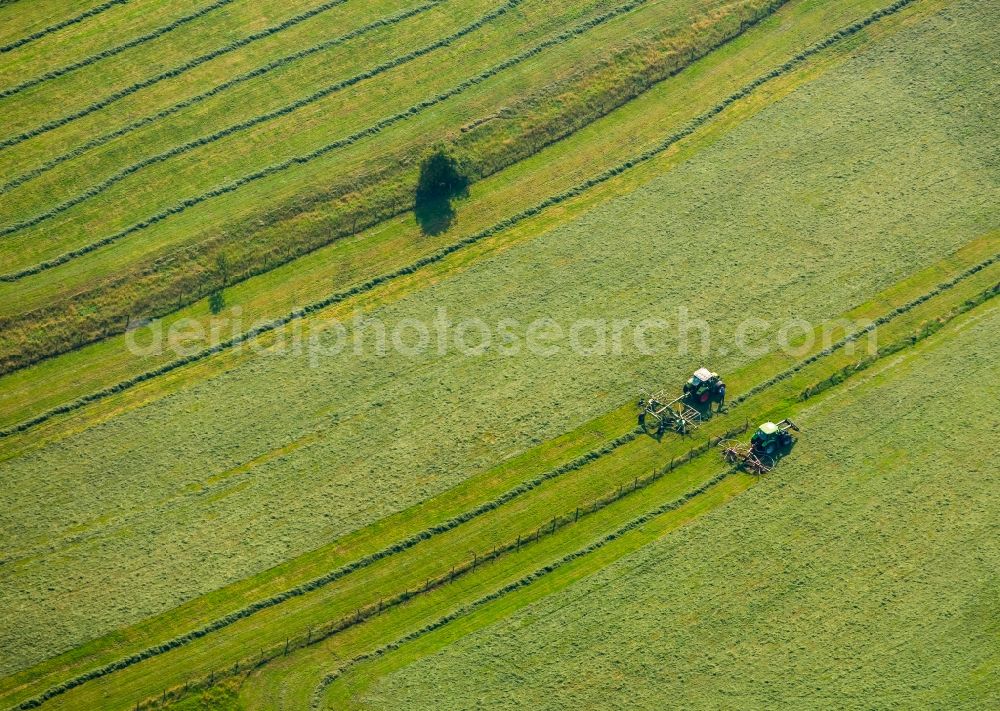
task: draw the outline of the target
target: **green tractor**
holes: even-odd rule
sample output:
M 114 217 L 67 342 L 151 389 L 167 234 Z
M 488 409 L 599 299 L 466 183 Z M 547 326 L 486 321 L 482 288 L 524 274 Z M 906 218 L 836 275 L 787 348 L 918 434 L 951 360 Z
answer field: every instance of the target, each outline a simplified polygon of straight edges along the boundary
M 726 440 L 721 443 L 723 457 L 730 463 L 756 474 L 763 474 L 771 471 L 780 457 L 790 449 L 795 441 L 795 437 L 791 432 L 801 432 L 800 428 L 788 418 L 778 423 L 768 422 L 761 425 L 754 433 L 748 443 L 732 440 Z
M 683 390 L 685 398 L 691 403 L 702 404 L 717 402 L 721 408 L 724 403 L 726 386 L 717 373 L 712 372 L 703 367 L 697 370 L 685 384 Z

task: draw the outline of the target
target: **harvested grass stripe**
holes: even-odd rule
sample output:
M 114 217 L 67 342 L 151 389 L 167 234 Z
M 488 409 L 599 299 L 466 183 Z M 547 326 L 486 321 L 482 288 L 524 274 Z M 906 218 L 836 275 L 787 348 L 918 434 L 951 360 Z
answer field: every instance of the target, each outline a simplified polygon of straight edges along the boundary
M 527 219 L 576 196 L 662 153 L 735 102 L 751 93 L 761 85 L 790 71 L 810 57 L 829 46 L 856 33 L 865 27 L 910 5 L 915 0 L 897 0 L 896 2 L 841 30 L 800 53 L 778 68 L 758 78 L 695 119 L 681 130 L 642 154 L 541 202 L 464 239 L 442 248 L 406 266 L 371 279 L 292 312 L 192 355 L 182 358 L 49 410 L 33 418 L 0 430 L 0 439 L 27 430 L 61 414 L 66 414 L 184 366 L 201 360 L 281 327 L 293 321 L 372 290 L 383 284 L 413 273 L 427 266 L 441 261 L 452 254 L 508 229 Z M 977 271 L 995 261 L 996 256 L 973 268 Z M 953 283 L 975 272 L 969 271 Z M 740 396 L 743 400 L 753 393 Z
M 52 25 L 0 47 L 0 53 L 6 53 L 68 27 L 100 14 L 118 5 L 128 4 L 132 0 L 111 0 L 77 15 Z
M 340 91 L 377 76 L 455 42 L 505 15 L 526 0 L 509 0 L 505 4 L 446 37 L 366 71 L 329 85 L 305 97 L 273 110 L 172 148 L 126 167 L 100 183 L 55 207 L 26 220 L 0 228 L 0 237 L 12 234 L 50 219 L 83 202 L 104 192 L 122 180 L 146 168 L 287 115 Z M 147 220 L 136 224 L 98 242 L 61 256 L 28 270 L 50 268 L 93 250 L 96 246 L 103 246 L 208 199 L 230 192 L 247 183 L 314 159 L 334 149 L 343 147 L 382 130 L 375 128 L 388 120 L 390 125 L 420 112 L 415 105 L 394 116 L 349 137 L 324 146 L 305 156 L 298 156 L 268 167 L 196 197 L 187 199 Z M 430 100 L 436 104 L 457 93 L 454 89 Z M 496 73 L 496 66 L 487 72 Z
M 240 673 L 241 669 L 252 668 L 291 651 L 323 641 L 403 604 L 414 598 L 438 589 L 474 571 L 480 566 L 553 534 L 562 528 L 594 514 L 640 490 L 644 490 L 676 469 L 709 452 L 714 444 L 714 439 L 692 449 L 683 456 L 652 472 L 649 476 L 638 478 L 627 488 L 623 486 L 568 513 L 554 518 L 527 535 L 519 535 L 465 562 L 434 578 L 429 578 L 411 590 L 407 587 L 392 597 L 361 607 L 355 612 L 320 626 L 310 628 L 307 634 L 288 638 L 285 643 L 274 646 L 250 657 L 239 660 L 230 668 L 221 672 L 213 671 L 209 677 L 187 681 L 182 687 L 166 690 L 166 697 L 176 700 L 192 689 L 204 688 L 227 677 Z M 746 431 L 749 425 L 743 425 L 727 432 L 723 437 L 735 436 Z M 155 698 L 137 703 L 137 708 L 145 708 L 149 705 L 155 705 Z
M 224 82 L 207 91 L 177 103 L 156 113 L 137 120 L 117 130 L 91 140 L 70 151 L 50 160 L 38 167 L 11 180 L 0 188 L 0 194 L 16 188 L 67 161 L 78 157 L 91 150 L 208 99 L 224 92 L 238 85 L 259 77 L 279 68 L 317 53 L 337 46 L 375 30 L 393 25 L 429 10 L 446 0 L 432 0 L 424 4 L 374 21 L 333 39 L 319 43 L 256 68 Z M 0 147 L 31 138 L 64 125 L 81 116 L 75 114 L 41 126 L 14 139 L 0 143 Z
M 879 348 L 875 353 L 855 363 L 849 364 L 826 378 L 805 388 L 799 395 L 799 400 L 803 401 L 812 398 L 841 383 L 887 357 L 907 348 L 914 346 L 938 331 L 954 319 L 988 301 L 1000 294 L 1000 282 L 961 303 L 946 314 L 929 322 L 908 337 L 898 340 L 883 348 Z
M 413 547 L 421 542 L 442 534 L 498 508 L 533 490 L 545 482 L 576 470 L 615 451 L 622 446 L 637 439 L 643 432 L 635 429 L 590 452 L 521 484 L 495 498 L 439 524 L 423 530 L 376 552 L 342 566 L 322 576 L 242 608 L 188 633 L 99 668 L 88 671 L 47 690 L 41 694 L 25 701 L 13 708 L 20 710 L 34 708 L 51 699 L 92 680 L 97 679 L 187 644 L 259 612 L 323 587 L 361 569 Z
M 306 164 L 329 153 L 380 133 L 387 128 L 413 117 L 556 45 L 563 43 L 643 4 L 649 0 L 634 0 L 628 4 L 585 22 L 437 95 L 380 121 L 345 138 L 331 142 L 307 154 L 290 158 L 176 204 L 147 219 L 93 243 L 15 273 L 0 276 L 0 281 L 13 281 L 55 267 L 122 239 L 210 199 L 236 191 L 246 185 L 297 166 Z M 110 189 L 114 185 L 148 167 L 289 114 L 344 89 L 388 71 L 450 44 L 508 13 L 525 0 L 509 0 L 505 5 L 447 37 L 367 71 L 323 88 L 309 96 L 282 107 L 194 140 L 138 162 L 118 172 L 100 183 L 44 213 L 0 229 L 0 237 L 34 226 Z
M 231 3 L 236 0 L 217 0 L 214 3 L 139 37 L 76 62 L 0 91 L 0 99 L 14 95 L 41 84 L 90 65 L 156 39 Z
M 883 325 L 947 290 L 952 288 L 960 282 L 986 268 L 1000 260 L 1000 254 L 997 254 L 967 269 L 950 280 L 942 283 L 928 292 L 875 319 L 871 324 L 852 334 L 847 335 L 825 349 L 810 356 L 791 367 L 732 400 L 731 405 L 736 406 L 775 384 L 790 377 L 802 369 L 850 343 L 862 338 Z
M 203 64 L 295 26 L 324 12 L 347 2 L 349 0 L 330 0 L 330 1 L 286 20 L 278 24 L 252 34 L 188 61 L 183 64 L 141 81 L 114 93 L 78 111 L 64 117 L 53 120 L 19 135 L 0 142 L 0 147 L 8 147 L 65 125 L 110 105 L 143 89 L 148 88 L 162 81 L 179 76 Z
M 405 644 L 424 636 L 508 594 L 530 585 L 560 568 L 605 546 L 657 517 L 675 510 L 719 484 L 737 470 L 731 468 L 723 471 L 697 488 L 630 521 L 621 527 L 588 545 L 561 558 L 473 602 L 463 606 L 431 623 L 371 652 L 356 656 L 323 678 L 313 693 L 311 708 L 316 709 L 320 707 L 320 697 L 327 688 L 351 668 L 363 662 L 381 657 Z

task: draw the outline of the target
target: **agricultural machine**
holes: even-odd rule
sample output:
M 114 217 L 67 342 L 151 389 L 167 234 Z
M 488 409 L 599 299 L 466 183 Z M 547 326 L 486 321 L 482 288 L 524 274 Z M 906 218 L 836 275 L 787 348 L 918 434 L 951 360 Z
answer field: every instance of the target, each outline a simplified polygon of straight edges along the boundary
M 685 384 L 683 390 L 685 396 L 689 401 L 702 404 L 716 402 L 723 404 L 725 396 L 725 386 L 718 374 L 710 371 L 706 368 L 699 368 Z
M 639 425 L 652 435 L 659 437 L 667 430 L 672 430 L 681 434 L 685 434 L 699 425 L 707 415 L 697 407 L 707 404 L 710 410 L 712 402 L 723 403 L 725 395 L 725 386 L 718 375 L 705 368 L 699 368 L 683 386 L 683 394 L 678 397 L 672 397 L 664 392 L 645 397 L 638 402 L 639 412 L 638 419 Z
M 721 443 L 723 457 L 730 463 L 756 474 L 763 474 L 771 471 L 779 458 L 791 448 L 795 440 L 793 432 L 800 432 L 800 428 L 788 418 L 778 423 L 766 422 L 759 427 L 748 442 L 726 440 Z

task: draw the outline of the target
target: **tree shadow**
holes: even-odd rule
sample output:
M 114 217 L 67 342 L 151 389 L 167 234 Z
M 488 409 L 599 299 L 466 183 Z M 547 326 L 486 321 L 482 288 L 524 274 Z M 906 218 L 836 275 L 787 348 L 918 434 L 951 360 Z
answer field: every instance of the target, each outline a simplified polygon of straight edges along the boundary
M 452 204 L 453 199 L 467 197 L 469 180 L 462 171 L 457 161 L 440 148 L 422 161 L 415 197 L 414 212 L 420 229 L 426 235 L 437 235 L 448 229 L 454 221 L 456 213 Z
M 440 194 L 424 195 L 418 195 L 414 207 L 415 216 L 419 227 L 424 235 L 433 236 L 440 234 L 448 229 L 454 221 L 456 214 L 449 196 Z

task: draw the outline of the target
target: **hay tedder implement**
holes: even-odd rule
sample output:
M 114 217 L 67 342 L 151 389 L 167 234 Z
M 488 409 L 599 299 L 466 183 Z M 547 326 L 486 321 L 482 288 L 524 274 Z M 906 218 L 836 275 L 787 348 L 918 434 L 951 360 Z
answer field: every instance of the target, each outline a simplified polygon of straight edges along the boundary
M 669 429 L 680 434 L 686 434 L 699 425 L 710 413 L 697 408 L 706 408 L 710 411 L 712 402 L 717 402 L 721 407 L 725 397 L 725 386 L 718 375 L 705 368 L 701 368 L 683 385 L 683 394 L 674 397 L 666 393 L 659 393 L 643 397 L 638 403 L 639 410 L 638 423 L 647 433 L 659 437 Z
M 747 471 L 758 475 L 770 472 L 781 457 L 794 445 L 795 437 L 792 432 L 800 432 L 800 428 L 788 418 L 778 423 L 767 422 L 761 425 L 747 443 L 736 440 L 723 440 L 720 444 L 722 454 L 726 461 Z

